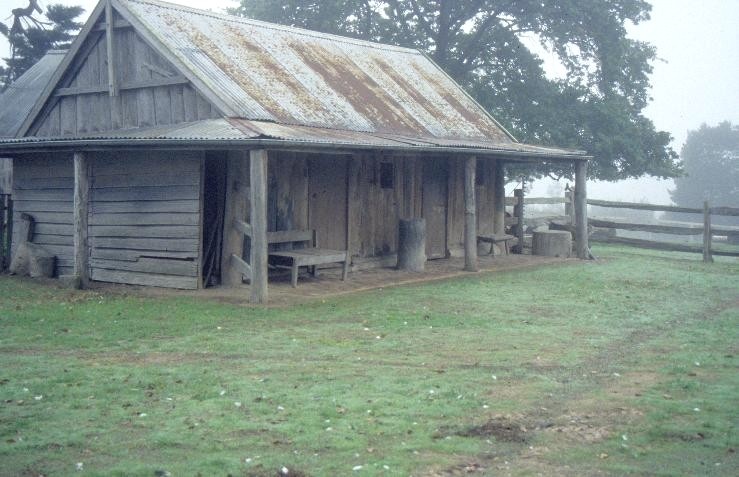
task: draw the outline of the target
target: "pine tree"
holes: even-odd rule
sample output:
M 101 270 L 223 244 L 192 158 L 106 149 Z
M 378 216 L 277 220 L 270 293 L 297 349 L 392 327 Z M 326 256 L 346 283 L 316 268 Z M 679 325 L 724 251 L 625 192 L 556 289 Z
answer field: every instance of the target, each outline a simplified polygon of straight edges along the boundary
M 4 58 L 5 66 L 0 66 L 0 91 L 3 90 L 46 54 L 51 49 L 63 49 L 68 47 L 83 24 L 76 19 L 85 11 L 81 6 L 66 6 L 58 4 L 49 5 L 43 18 L 38 18 L 42 11 L 36 0 L 29 0 L 28 6 L 23 8 L 17 8 L 12 11 L 13 17 L 12 25 L 0 23 L 0 31 L 8 40 L 10 44 L 10 57 Z

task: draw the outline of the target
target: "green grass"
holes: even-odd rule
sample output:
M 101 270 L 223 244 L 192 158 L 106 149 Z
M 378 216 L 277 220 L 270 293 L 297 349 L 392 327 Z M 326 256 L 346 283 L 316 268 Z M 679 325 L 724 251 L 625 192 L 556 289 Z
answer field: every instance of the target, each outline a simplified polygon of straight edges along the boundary
M 645 251 L 632 248 L 597 247 L 599 261 L 484 275 L 417 286 L 386 289 L 285 308 L 252 308 L 189 298 L 147 298 L 117 293 L 77 292 L 3 276 L 0 284 L 0 475 L 275 475 L 281 466 L 306 475 L 462 475 L 473 469 L 484 475 L 591 475 L 599 472 L 614 475 L 736 475 L 739 414 L 739 261 L 729 258 L 705 266 L 696 255 Z

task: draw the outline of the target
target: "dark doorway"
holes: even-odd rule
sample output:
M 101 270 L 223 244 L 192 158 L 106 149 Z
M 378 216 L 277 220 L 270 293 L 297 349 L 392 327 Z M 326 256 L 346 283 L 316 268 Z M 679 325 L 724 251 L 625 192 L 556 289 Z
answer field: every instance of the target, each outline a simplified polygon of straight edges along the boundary
M 225 204 L 226 174 L 226 152 L 214 151 L 206 153 L 203 170 L 202 229 L 202 279 L 204 288 L 219 285 L 221 280 L 221 259 L 223 223 Z
M 441 158 L 429 158 L 424 161 L 423 172 L 422 205 L 422 216 L 426 221 L 426 254 L 428 259 L 447 258 L 447 218 L 448 196 L 448 174 L 449 168 L 447 159 Z

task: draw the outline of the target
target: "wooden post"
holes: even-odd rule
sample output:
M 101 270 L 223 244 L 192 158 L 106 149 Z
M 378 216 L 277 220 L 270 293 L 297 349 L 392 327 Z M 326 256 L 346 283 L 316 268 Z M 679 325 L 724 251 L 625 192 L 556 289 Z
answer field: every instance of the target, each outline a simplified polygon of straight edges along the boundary
M 88 255 L 88 219 L 89 197 L 88 162 L 85 153 L 77 152 L 73 155 L 74 171 L 73 217 L 73 228 L 74 262 L 73 266 L 74 284 L 76 288 L 84 288 L 88 286 L 89 282 Z
M 111 0 L 107 0 L 105 11 L 106 21 L 106 40 L 107 62 L 108 76 L 109 96 L 118 96 L 118 85 L 116 76 L 116 72 L 114 54 L 114 20 L 113 9 L 111 4 Z
M 513 215 L 517 219 L 517 223 L 514 228 L 514 234 L 517 238 L 517 243 L 512 249 L 513 252 L 519 254 L 523 253 L 524 231 L 524 191 L 522 187 L 521 189 L 514 189 L 514 196 L 516 200 L 516 204 L 514 206 L 514 211 Z
M 249 186 L 249 168 L 246 153 L 239 151 L 229 152 L 226 164 L 226 183 L 222 243 L 221 266 L 221 282 L 223 287 L 236 287 L 241 285 L 243 274 L 241 268 L 233 265 L 231 256 L 234 255 L 240 258 L 243 257 L 245 234 L 236 227 L 235 221 L 246 221 Z
M 711 217 L 709 203 L 708 201 L 704 201 L 703 214 L 704 219 L 703 242 L 703 261 L 707 263 L 713 262 L 713 259 L 711 249 L 712 244 Z
M 574 190 L 570 189 L 565 191 L 565 215 L 569 217 L 570 225 L 576 225 L 576 219 L 574 205 Z
M 11 196 L 8 196 L 7 199 L 6 218 L 7 216 L 6 230 L 6 234 L 7 240 L 5 244 L 6 248 L 6 260 L 7 262 L 6 266 L 10 266 L 10 259 L 12 256 L 13 225 L 13 201 Z
M 575 162 L 575 171 L 576 179 L 574 195 L 574 205 L 576 221 L 576 234 L 575 238 L 576 242 L 576 254 L 579 259 L 588 259 L 590 256 L 588 239 L 587 202 L 586 184 L 587 174 L 587 161 L 583 160 L 579 160 Z
M 265 149 L 250 151 L 250 203 L 251 207 L 250 218 L 252 232 L 250 253 L 251 257 L 250 264 L 252 273 L 251 282 L 251 303 L 266 303 L 268 299 L 268 253 L 267 230 L 267 182 L 268 154 Z
M 465 265 L 464 270 L 474 272 L 478 271 L 477 248 L 477 228 L 476 205 L 475 188 L 476 178 L 476 157 L 472 156 L 465 159 L 464 190 L 464 203 L 465 217 L 464 234 Z
M 0 194 L 0 271 L 5 270 L 8 265 L 9 260 L 8 258 L 9 254 L 6 253 L 7 248 L 6 237 L 6 209 L 7 211 L 6 201 L 9 197 L 8 195 Z M 8 238 L 8 240 L 12 240 L 12 238 Z
M 502 159 L 497 159 L 495 166 L 494 189 L 494 234 L 498 235 L 505 234 L 505 166 Z

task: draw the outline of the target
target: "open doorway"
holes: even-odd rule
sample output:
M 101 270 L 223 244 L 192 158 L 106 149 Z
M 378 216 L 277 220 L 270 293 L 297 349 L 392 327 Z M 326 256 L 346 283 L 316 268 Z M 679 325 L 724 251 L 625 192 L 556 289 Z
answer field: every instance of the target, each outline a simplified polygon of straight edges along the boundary
M 226 177 L 226 152 L 218 151 L 210 151 L 206 153 L 203 170 L 202 225 L 202 287 L 206 288 L 219 285 L 221 281 L 221 257 L 223 237 L 223 226 L 225 203 Z

